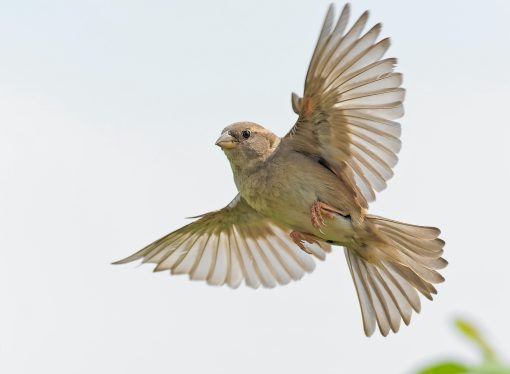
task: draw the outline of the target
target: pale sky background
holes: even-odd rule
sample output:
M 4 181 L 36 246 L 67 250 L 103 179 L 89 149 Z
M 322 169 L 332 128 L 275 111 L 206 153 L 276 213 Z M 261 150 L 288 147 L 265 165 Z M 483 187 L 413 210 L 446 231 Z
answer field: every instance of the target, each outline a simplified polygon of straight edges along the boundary
M 393 180 L 371 208 L 374 213 L 407 222 L 441 227 L 447 244 L 445 255 L 451 264 L 444 272 L 447 279 L 434 302 L 424 301 L 422 313 L 396 335 L 364 337 L 358 303 L 341 248 L 299 282 L 271 290 L 215 288 L 166 273 L 152 274 L 150 265 L 111 266 L 110 262 L 125 256 L 186 223 L 184 218 L 224 206 L 236 193 L 227 160 L 214 143 L 222 128 L 234 121 L 253 120 L 283 135 L 296 120 L 290 105 L 290 91 L 301 92 L 306 69 L 329 1 L 206 0 L 196 1 L 0 1 L 0 372 L 8 374 L 31 373 L 212 373 L 225 374 L 296 373 L 410 373 L 423 364 L 439 358 L 466 356 L 475 362 L 478 356 L 453 333 L 450 322 L 458 315 L 474 318 L 510 361 L 509 241 L 510 137 L 508 109 L 510 105 L 510 1 L 353 1 L 353 15 L 371 9 L 371 23 L 383 21 L 383 35 L 393 37 L 389 56 L 398 57 L 408 91 L 403 128 L 403 147 Z

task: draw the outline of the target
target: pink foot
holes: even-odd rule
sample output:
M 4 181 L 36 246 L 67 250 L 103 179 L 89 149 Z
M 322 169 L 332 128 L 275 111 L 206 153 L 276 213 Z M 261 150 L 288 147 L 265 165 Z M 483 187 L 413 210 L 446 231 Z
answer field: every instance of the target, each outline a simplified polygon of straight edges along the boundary
M 337 214 L 341 215 L 346 216 L 347 214 L 339 210 L 317 200 L 311 207 L 311 222 L 314 227 L 319 230 L 325 225 L 324 217 L 331 219 Z
M 315 244 L 313 243 L 319 244 L 317 240 L 318 238 L 311 234 L 309 234 L 297 231 L 293 231 L 289 234 L 294 243 L 298 245 L 302 250 L 309 254 L 313 253 L 307 249 L 304 245 L 304 241 L 305 241 L 311 244 Z

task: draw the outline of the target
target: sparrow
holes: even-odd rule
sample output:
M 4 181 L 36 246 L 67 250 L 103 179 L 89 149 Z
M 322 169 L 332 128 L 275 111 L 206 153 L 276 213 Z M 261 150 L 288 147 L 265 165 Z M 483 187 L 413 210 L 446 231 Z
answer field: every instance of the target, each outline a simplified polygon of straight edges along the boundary
M 191 280 L 203 280 L 212 285 L 227 285 L 235 289 L 243 283 L 252 288 L 282 286 L 314 270 L 315 258 L 323 261 L 333 246 L 343 247 L 359 301 L 365 335 L 371 336 L 377 327 L 383 336 L 398 331 L 402 321 L 408 326 L 413 311 L 420 312 L 421 304 L 419 294 L 431 300 L 437 292 L 434 285 L 445 280 L 438 271 L 448 264 L 442 257 L 445 242 L 439 238 L 440 230 L 434 227 L 417 226 L 369 214 L 367 205 L 375 199 L 375 193 L 382 191 L 393 174 L 401 144 L 401 125 L 393 120 L 402 117 L 405 91 L 402 87 L 402 74 L 395 72 L 396 58 L 383 58 L 391 44 L 389 38 L 378 40 L 381 29 L 380 22 L 364 33 L 369 14 L 367 10 L 348 28 L 350 7 L 347 3 L 335 21 L 334 4 L 329 7 L 307 72 L 303 95 L 291 94 L 292 108 L 298 116 L 296 123 L 284 137 L 279 137 L 260 125 L 250 122 L 237 122 L 225 128 L 216 143 L 224 152 L 230 164 L 238 194 L 224 209 L 200 215 L 197 220 L 163 237 L 116 264 L 122 264 L 137 260 L 156 264 L 154 271 L 169 270 L 171 274 L 188 274 Z

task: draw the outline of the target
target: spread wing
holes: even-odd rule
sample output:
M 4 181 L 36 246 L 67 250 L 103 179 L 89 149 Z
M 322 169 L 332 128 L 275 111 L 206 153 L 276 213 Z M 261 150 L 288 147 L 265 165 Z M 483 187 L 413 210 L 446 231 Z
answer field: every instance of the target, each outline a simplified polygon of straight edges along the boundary
M 236 289 L 243 280 L 249 287 L 257 288 L 261 285 L 270 288 L 280 284 L 286 284 L 293 280 L 298 280 L 306 273 L 313 271 L 315 267 L 313 258 L 298 247 L 289 237 L 290 230 L 275 223 L 254 210 L 238 195 L 228 206 L 218 211 L 207 213 L 195 221 L 165 236 L 132 255 L 114 264 L 122 264 L 140 259 L 157 265 L 154 271 L 170 270 L 171 274 L 188 274 L 192 280 L 205 280 L 212 285 L 221 285 L 225 284 Z M 326 252 L 330 252 L 330 247 L 327 243 L 315 244 L 303 243 L 318 259 L 324 259 Z
M 364 205 L 375 199 L 375 191 L 382 191 L 386 186 L 386 181 L 393 176 L 392 170 L 398 159 L 396 155 L 400 149 L 400 125 L 392 120 L 402 116 L 405 91 L 401 86 L 402 82 L 402 75 L 393 71 L 397 59 L 383 57 L 390 45 L 389 39 L 377 40 L 382 26 L 378 23 L 368 31 L 362 34 L 368 18 L 368 12 L 363 13 L 350 29 L 346 32 L 350 9 L 348 4 L 344 7 L 335 25 L 334 22 L 334 7 L 331 5 L 326 16 L 307 74 L 303 98 L 293 94 L 292 107 L 299 117 L 295 125 L 282 141 L 296 150 L 317 158 L 347 182 L 351 182 L 364 198 Z

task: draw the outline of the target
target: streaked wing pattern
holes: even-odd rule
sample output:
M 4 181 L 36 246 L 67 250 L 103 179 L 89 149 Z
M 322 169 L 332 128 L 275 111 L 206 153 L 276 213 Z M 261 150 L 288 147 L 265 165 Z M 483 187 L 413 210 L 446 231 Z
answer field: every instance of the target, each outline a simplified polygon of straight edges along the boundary
M 212 285 L 227 285 L 235 289 L 244 281 L 249 287 L 256 288 L 260 286 L 270 288 L 288 283 L 292 280 L 298 280 L 306 273 L 313 271 L 315 267 L 313 258 L 298 247 L 289 237 L 290 230 L 275 223 L 256 212 L 238 195 L 228 206 L 218 211 L 205 214 L 196 221 L 165 236 L 125 259 L 115 262 L 121 264 L 141 259 L 145 262 L 156 264 L 155 272 L 168 270 L 173 274 L 188 274 L 191 280 L 203 280 Z M 304 243 L 306 247 L 311 251 L 316 258 L 323 260 L 330 247 L 327 243 L 315 244 Z
M 382 191 L 386 186 L 386 181 L 394 175 L 392 169 L 398 161 L 397 154 L 401 148 L 400 135 L 400 124 L 391 120 L 402 117 L 405 91 L 401 86 L 402 82 L 402 75 L 393 71 L 397 59 L 383 57 L 390 45 L 389 38 L 377 42 L 382 24 L 377 24 L 368 31 L 362 34 L 368 19 L 368 12 L 363 13 L 350 29 L 346 32 L 350 9 L 348 4 L 344 7 L 335 25 L 333 4 L 328 11 L 307 73 L 303 98 L 293 94 L 292 105 L 295 112 L 299 114 L 297 122 L 283 140 L 296 150 L 323 159 L 342 179 L 352 179 L 365 200 L 362 205 L 375 199 L 375 191 Z M 353 178 L 345 178 L 349 174 Z

